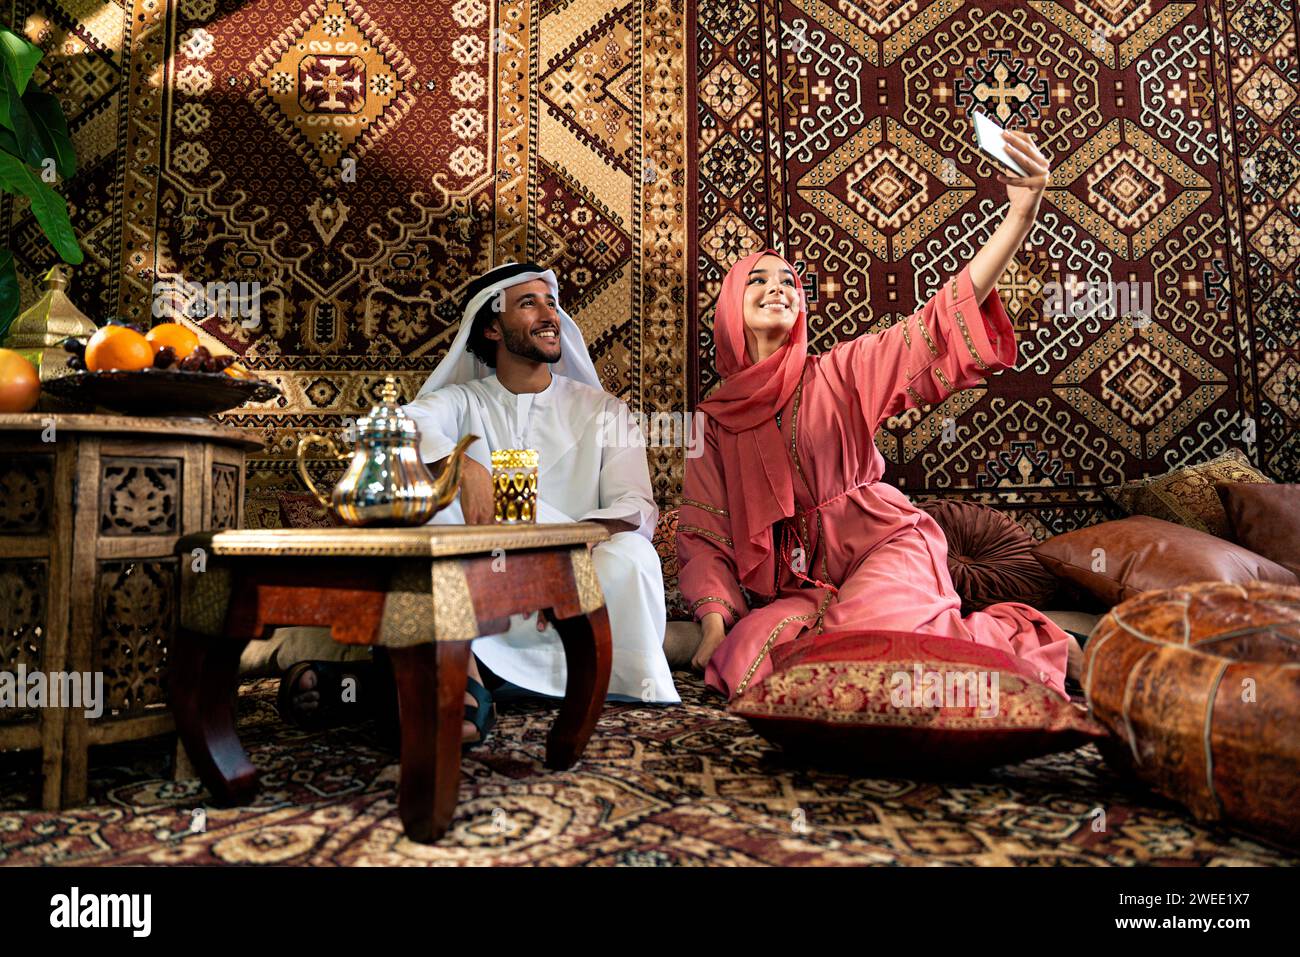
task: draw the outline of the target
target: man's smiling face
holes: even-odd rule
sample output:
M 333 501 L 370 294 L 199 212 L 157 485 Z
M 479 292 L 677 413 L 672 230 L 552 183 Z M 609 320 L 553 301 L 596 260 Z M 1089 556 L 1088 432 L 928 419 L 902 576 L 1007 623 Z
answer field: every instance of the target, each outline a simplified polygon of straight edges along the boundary
M 504 308 L 497 320 L 484 331 L 486 338 L 503 343 L 507 351 L 519 357 L 539 362 L 556 363 L 561 357 L 560 327 L 557 302 L 545 280 L 537 279 L 509 287 L 503 292 Z

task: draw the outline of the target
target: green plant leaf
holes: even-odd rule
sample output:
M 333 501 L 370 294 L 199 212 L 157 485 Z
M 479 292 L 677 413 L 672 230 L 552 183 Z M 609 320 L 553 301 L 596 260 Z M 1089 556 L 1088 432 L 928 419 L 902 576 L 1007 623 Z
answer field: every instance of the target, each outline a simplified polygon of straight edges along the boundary
M 65 199 L 42 181 L 40 177 L 13 155 L 0 152 L 0 187 L 10 192 L 26 196 L 31 200 L 32 211 L 46 236 L 64 261 L 73 264 L 81 263 L 84 257 L 71 226 Z
M 74 148 L 68 132 L 66 120 L 61 105 L 55 96 L 33 87 L 23 95 L 22 100 L 40 143 L 43 155 L 38 163 L 27 162 L 43 170 L 44 161 L 48 158 L 54 158 L 58 175 L 65 179 L 76 173 L 76 157 Z
M 12 78 L 19 96 L 24 92 L 37 64 L 43 56 L 43 51 L 22 36 L 8 29 L 0 28 L 0 55 L 3 59 L 6 71 Z
M 13 132 L 18 148 L 16 156 L 25 162 L 39 167 L 45 155 L 36 129 L 10 75 L 7 71 L 0 71 L 0 125 Z
M 12 253 L 7 249 L 0 249 L 0 346 L 4 343 L 11 325 L 19 312 L 20 304 L 18 278 Z

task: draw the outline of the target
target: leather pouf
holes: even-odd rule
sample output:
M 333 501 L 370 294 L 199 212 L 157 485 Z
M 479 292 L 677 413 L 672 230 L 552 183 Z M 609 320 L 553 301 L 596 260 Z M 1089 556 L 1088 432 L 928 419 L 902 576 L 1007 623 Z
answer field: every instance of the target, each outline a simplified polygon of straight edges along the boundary
M 1038 608 L 1045 607 L 1057 590 L 1057 581 L 1034 556 L 1035 541 L 1032 536 L 1009 515 L 994 508 L 976 503 L 940 500 L 917 505 L 934 519 L 944 533 L 948 548 L 948 566 L 955 590 L 962 600 L 962 614 L 968 614 L 1001 602 L 1021 602 Z
M 1220 821 L 1290 848 L 1300 848 L 1300 621 L 1300 587 L 1253 582 L 1244 585 L 1212 582 L 1147 593 L 1121 603 L 1102 618 L 1086 646 L 1082 681 L 1093 716 L 1116 735 L 1102 747 L 1107 759 L 1165 796 L 1186 805 L 1201 821 Z

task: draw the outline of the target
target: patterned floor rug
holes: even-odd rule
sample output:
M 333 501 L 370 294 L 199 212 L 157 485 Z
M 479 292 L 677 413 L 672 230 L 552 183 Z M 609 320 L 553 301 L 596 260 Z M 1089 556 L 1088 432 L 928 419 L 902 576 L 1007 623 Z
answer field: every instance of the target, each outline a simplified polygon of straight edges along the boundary
M 546 773 L 541 764 L 552 711 L 545 703 L 523 703 L 504 708 L 494 741 L 464 761 L 460 801 L 450 834 L 437 846 L 420 846 L 403 838 L 395 807 L 396 759 L 379 748 L 369 725 L 311 734 L 291 730 L 276 717 L 273 681 L 245 685 L 240 701 L 241 734 L 264 785 L 253 806 L 235 809 L 205 808 L 199 783 L 169 781 L 165 747 L 155 743 L 118 746 L 94 763 L 87 806 L 59 813 L 31 811 L 32 756 L 0 754 L 0 864 L 583 865 L 1183 865 L 1296 865 L 1298 859 L 1228 832 L 1203 828 L 1180 809 L 1117 777 L 1091 746 L 958 781 L 850 777 L 791 767 L 707 692 L 697 677 L 678 673 L 683 707 L 612 706 L 605 711 L 584 760 L 569 773 Z

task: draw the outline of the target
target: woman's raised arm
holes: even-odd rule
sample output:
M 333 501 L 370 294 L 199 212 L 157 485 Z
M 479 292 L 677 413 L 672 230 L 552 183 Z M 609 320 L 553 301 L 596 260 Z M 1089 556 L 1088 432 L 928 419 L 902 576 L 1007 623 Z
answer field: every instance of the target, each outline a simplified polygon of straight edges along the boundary
M 1009 205 L 1004 221 L 970 261 L 970 278 L 976 302 L 982 304 L 1023 243 L 1033 225 L 1043 191 L 1050 181 L 1049 163 L 1028 135 L 1021 131 L 1009 130 L 1005 133 L 1006 150 L 1029 175 L 1024 177 L 998 175 L 997 180 L 1007 186 Z

